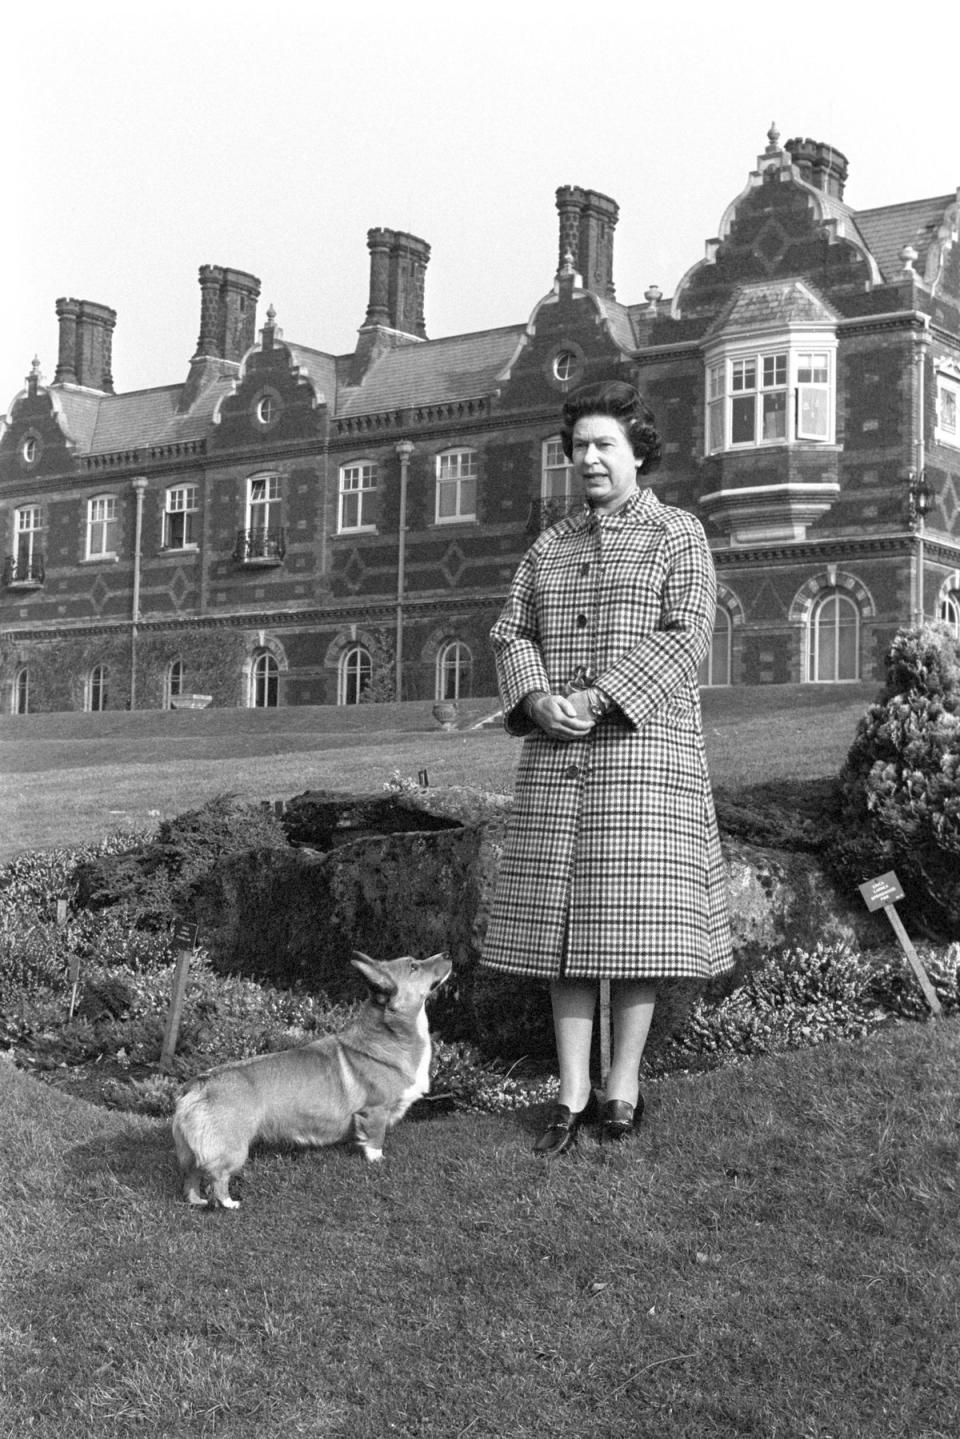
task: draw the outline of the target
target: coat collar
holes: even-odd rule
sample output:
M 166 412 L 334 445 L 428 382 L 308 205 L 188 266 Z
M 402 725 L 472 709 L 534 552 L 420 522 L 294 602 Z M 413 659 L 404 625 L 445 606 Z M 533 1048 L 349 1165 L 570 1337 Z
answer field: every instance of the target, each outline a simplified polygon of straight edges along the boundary
M 642 524 L 656 519 L 662 507 L 650 487 L 637 488 L 619 509 L 609 514 L 596 511 L 586 503 L 570 518 L 569 523 L 576 529 L 595 528 L 602 526 L 629 524 Z

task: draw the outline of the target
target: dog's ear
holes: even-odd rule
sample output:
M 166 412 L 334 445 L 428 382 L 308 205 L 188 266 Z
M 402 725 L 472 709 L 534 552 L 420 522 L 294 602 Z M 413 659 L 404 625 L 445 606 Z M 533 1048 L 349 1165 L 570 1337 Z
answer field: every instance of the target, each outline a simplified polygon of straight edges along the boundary
M 449 976 L 452 970 L 452 963 L 445 952 L 440 952 L 423 960 L 423 967 L 428 967 L 434 970 L 435 976 L 431 985 L 431 993 L 439 988 Z
M 391 996 L 397 992 L 397 983 L 386 969 L 375 960 L 359 951 L 354 951 L 350 961 L 360 972 L 372 988 L 385 995 Z

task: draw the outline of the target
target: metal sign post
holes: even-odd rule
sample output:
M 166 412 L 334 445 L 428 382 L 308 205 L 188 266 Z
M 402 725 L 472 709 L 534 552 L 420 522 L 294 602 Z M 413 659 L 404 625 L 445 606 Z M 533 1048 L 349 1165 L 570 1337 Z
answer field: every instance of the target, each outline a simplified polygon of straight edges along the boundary
M 600 1009 L 600 1043 L 601 1087 L 605 1094 L 611 1064 L 611 1026 L 610 979 L 601 979 L 599 985 Z
M 890 871 L 858 886 L 869 911 L 873 912 L 883 908 L 902 948 L 916 976 L 930 1010 L 935 1016 L 941 1014 L 941 1005 L 935 991 L 895 908 L 895 901 L 904 898 L 904 892 L 894 871 Z
M 198 925 L 186 923 L 178 926 L 174 933 L 174 939 L 179 951 L 176 963 L 160 1061 L 161 1068 L 168 1068 L 171 1064 L 178 1037 L 186 985 L 189 973 L 190 960 L 197 947 Z

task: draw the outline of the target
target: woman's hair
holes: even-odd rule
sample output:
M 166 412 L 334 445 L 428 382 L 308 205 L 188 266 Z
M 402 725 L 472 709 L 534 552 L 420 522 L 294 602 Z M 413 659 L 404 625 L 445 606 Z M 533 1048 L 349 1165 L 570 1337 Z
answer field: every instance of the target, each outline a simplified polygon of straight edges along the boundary
M 633 386 L 623 382 L 614 381 L 584 387 L 572 393 L 563 406 L 561 438 L 564 453 L 568 460 L 572 458 L 573 429 L 579 419 L 594 415 L 610 416 L 620 423 L 645 474 L 653 470 L 659 463 L 661 456 L 661 444 L 652 414 L 641 395 Z

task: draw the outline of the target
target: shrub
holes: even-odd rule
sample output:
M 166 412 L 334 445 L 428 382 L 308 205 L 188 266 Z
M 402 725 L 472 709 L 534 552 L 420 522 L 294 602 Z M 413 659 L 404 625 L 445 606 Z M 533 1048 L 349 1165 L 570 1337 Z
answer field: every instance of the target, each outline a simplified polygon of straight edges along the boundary
M 894 867 L 906 892 L 904 911 L 916 924 L 936 928 L 953 938 L 960 935 L 960 644 L 944 624 L 928 624 L 898 633 L 886 657 L 886 687 L 861 721 L 840 777 L 840 836 L 829 849 L 829 861 L 843 884 L 851 886 Z
M 74 875 L 79 905 L 93 910 L 119 906 L 140 926 L 166 927 L 191 914 L 196 890 L 217 862 L 227 855 L 250 850 L 286 849 L 288 840 L 281 822 L 269 808 L 243 803 L 225 794 L 196 809 L 160 823 L 154 840 L 78 864 Z
M 665 1044 L 654 1065 L 659 1072 L 681 1067 L 712 1067 L 725 1057 L 757 1055 L 816 1044 L 831 1038 L 863 1036 L 875 1019 L 866 1002 L 871 983 L 870 972 L 859 955 L 843 944 L 820 944 L 811 952 L 796 947 L 768 960 L 716 1006 L 701 998 L 694 1005 L 682 1030 Z

